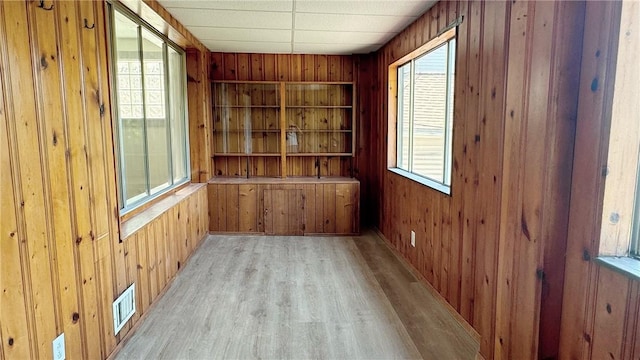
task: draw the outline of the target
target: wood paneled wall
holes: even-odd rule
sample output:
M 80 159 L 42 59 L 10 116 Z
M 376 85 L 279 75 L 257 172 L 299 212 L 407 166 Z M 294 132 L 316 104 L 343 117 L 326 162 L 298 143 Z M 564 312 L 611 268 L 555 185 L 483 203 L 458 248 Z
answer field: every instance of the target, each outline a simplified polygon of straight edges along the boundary
M 209 60 L 209 52 L 205 49 L 191 48 L 187 50 L 186 58 L 187 70 L 187 82 L 189 121 L 189 139 L 190 155 L 191 177 L 192 181 L 204 183 L 213 177 L 212 169 L 213 162 L 212 157 L 212 149 L 211 132 L 213 128 L 212 123 L 212 113 L 211 88 L 208 80 Z
M 578 115 L 579 120 L 576 130 L 575 158 L 571 196 L 571 208 L 566 258 L 565 298 L 562 311 L 561 358 L 572 359 L 640 359 L 640 282 L 594 262 L 600 248 L 605 181 L 611 165 L 607 163 L 609 148 L 609 133 L 612 120 L 626 125 L 635 120 L 631 118 L 613 118 L 612 110 L 614 101 L 623 106 L 637 103 L 638 85 L 637 57 L 640 32 L 637 21 L 640 16 L 640 4 L 633 1 L 617 2 L 587 2 Z M 626 47 L 618 48 L 619 37 L 628 43 Z
M 136 313 L 118 336 L 123 339 L 162 291 L 172 280 L 208 232 L 209 222 L 207 184 L 193 184 L 153 206 L 164 208 L 158 212 L 150 211 L 153 215 L 151 219 L 147 214 L 141 214 L 127 221 L 123 227 L 123 243 L 115 249 L 121 263 L 116 272 L 117 295 L 121 293 L 132 283 L 136 283 Z M 127 226 L 136 227 L 131 231 L 126 231 Z M 143 226 L 137 226 L 136 222 L 141 222 Z M 162 202 L 169 203 L 166 207 Z
M 0 189 L 1 202 L 0 243 L 0 359 L 50 358 L 52 354 L 51 340 L 64 331 L 67 358 L 105 359 L 124 335 L 113 336 L 111 302 L 134 280 L 150 290 L 140 292 L 143 309 L 163 284 L 157 264 L 174 265 L 176 258 L 182 262 L 205 231 L 206 187 L 167 215 L 130 239 L 119 242 L 117 198 L 107 52 L 104 2 L 43 2 L 46 9 L 38 7 L 40 1 L 1 1 L 0 6 Z M 188 246 L 173 253 L 162 230 L 171 229 L 170 223 L 179 229 L 179 241 L 188 239 Z M 145 273 L 153 274 L 154 268 L 159 282 L 144 281 Z M 165 281 L 172 270 L 165 267 Z M 83 28 L 85 23 L 96 26 L 91 29 Z
M 584 12 L 581 2 L 515 2 L 441 1 L 387 44 L 377 54 L 359 57 L 358 72 L 361 146 L 358 150 L 357 165 L 362 175 L 363 208 L 375 209 L 367 214 L 389 241 L 481 335 L 481 353 L 487 358 L 535 359 L 557 357 L 560 312 L 563 284 L 563 258 L 568 218 L 568 204 L 576 110 Z M 388 65 L 428 41 L 460 15 L 465 19 L 458 28 L 454 114 L 452 196 L 447 196 L 387 170 L 387 107 Z M 409 245 L 411 229 L 416 231 L 416 248 Z
M 208 185 L 209 195 L 210 231 L 226 233 L 273 233 L 273 228 L 277 228 L 279 217 L 291 218 L 283 220 L 295 225 L 280 226 L 285 234 L 358 234 L 360 230 L 359 181 L 349 178 L 298 179 L 290 178 L 285 180 L 257 179 L 227 179 L 221 178 L 212 180 Z M 273 191 L 282 191 L 286 196 L 278 197 L 267 194 Z M 292 231 L 286 231 L 288 227 Z
M 272 81 L 307 81 L 311 82 L 334 81 L 354 82 L 354 60 L 352 56 L 325 55 L 223 53 L 213 52 L 210 56 L 211 73 L 210 80 Z M 227 157 L 219 156 L 214 158 L 213 165 L 214 176 L 221 176 L 242 177 L 247 175 L 247 159 L 240 157 Z M 320 172 L 325 176 L 351 176 L 352 157 L 319 157 Z M 315 157 L 288 157 L 287 162 L 287 176 L 316 176 L 318 172 L 315 162 Z M 251 158 L 250 166 L 254 171 L 251 176 L 273 176 L 279 174 L 280 158 L 272 158 Z

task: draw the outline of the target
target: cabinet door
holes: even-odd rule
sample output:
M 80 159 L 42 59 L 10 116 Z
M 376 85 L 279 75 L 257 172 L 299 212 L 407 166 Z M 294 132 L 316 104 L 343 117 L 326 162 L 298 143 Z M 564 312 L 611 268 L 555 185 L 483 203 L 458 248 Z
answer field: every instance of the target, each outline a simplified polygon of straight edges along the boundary
M 302 190 L 298 189 L 264 189 L 264 217 L 265 233 L 268 235 L 304 235 L 304 203 Z

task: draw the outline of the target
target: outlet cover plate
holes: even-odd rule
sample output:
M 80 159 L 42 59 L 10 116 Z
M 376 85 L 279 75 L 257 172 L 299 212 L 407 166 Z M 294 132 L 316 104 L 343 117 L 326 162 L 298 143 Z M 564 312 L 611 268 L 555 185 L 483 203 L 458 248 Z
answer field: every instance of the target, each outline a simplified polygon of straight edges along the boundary
M 62 333 L 54 340 L 53 341 L 53 360 L 64 360 L 66 359 L 65 348 L 65 344 L 64 333 Z
M 411 233 L 411 246 L 414 247 L 416 246 L 415 233 L 416 232 L 412 230 Z

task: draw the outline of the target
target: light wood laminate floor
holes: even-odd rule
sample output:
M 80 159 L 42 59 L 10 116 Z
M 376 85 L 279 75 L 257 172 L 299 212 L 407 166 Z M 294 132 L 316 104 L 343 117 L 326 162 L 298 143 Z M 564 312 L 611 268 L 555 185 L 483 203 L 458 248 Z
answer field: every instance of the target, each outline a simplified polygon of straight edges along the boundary
M 410 358 L 439 359 L 475 359 L 479 345 L 431 294 L 398 260 L 375 233 L 368 232 L 359 237 L 285 237 L 212 235 L 207 238 L 134 334 L 116 355 L 115 359 L 386 359 Z

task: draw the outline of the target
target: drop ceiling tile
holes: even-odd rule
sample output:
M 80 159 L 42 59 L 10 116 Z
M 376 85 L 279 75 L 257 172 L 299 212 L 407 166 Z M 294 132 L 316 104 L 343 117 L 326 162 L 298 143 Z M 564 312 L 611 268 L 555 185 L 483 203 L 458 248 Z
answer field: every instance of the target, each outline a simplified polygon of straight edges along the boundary
M 216 40 L 260 42 L 291 42 L 291 30 L 259 29 L 222 28 L 216 27 L 192 27 L 191 31 L 199 40 Z
M 257 28 L 272 29 L 290 29 L 292 25 L 292 17 L 290 13 L 280 12 L 250 12 L 230 10 L 192 9 L 174 8 L 170 11 L 180 22 L 188 28 L 191 26 L 205 26 L 225 27 L 255 29 Z
M 364 32 L 369 32 L 375 29 L 384 29 L 388 32 L 399 32 L 416 18 L 413 17 L 401 16 L 358 15 L 330 14 L 323 14 L 319 17 L 318 14 L 296 13 L 295 18 L 295 24 L 296 30 L 314 30 Z
M 252 53 L 280 53 L 284 54 L 293 52 L 292 51 L 290 42 L 285 43 L 281 42 L 246 42 L 230 41 L 208 40 L 204 40 L 203 44 L 212 51 L 217 52 L 229 52 Z
M 310 44 L 302 43 L 296 43 L 294 46 L 293 53 L 300 54 L 318 54 L 337 55 L 366 54 L 381 48 L 379 45 L 364 45 L 342 44 L 320 44 L 314 43 Z
M 436 1 L 434 0 L 426 1 L 408 0 L 410 1 L 384 0 L 333 0 L 329 1 L 307 0 L 296 0 L 296 13 L 321 13 L 344 14 L 378 15 L 411 16 L 419 16 L 431 7 Z
M 160 3 L 169 10 L 173 8 L 213 9 L 222 10 L 260 11 L 287 12 L 292 12 L 293 0 L 244 0 L 240 1 L 236 0 L 199 1 L 187 0 L 160 0 Z
M 332 43 L 349 44 L 357 44 L 380 45 L 385 43 L 388 38 L 393 36 L 397 33 L 360 32 L 349 32 L 323 31 L 296 30 L 294 36 L 295 42 L 306 43 L 321 43 L 328 44 Z

